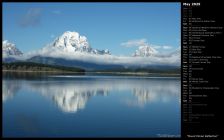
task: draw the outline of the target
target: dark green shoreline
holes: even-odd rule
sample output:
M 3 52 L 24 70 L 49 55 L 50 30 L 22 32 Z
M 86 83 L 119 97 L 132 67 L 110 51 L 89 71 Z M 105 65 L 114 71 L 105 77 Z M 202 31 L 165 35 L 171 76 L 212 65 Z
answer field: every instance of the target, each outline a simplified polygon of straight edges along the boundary
M 142 70 L 122 69 L 107 70 L 95 71 L 85 71 L 84 69 L 75 67 L 71 67 L 54 65 L 45 64 L 30 62 L 13 62 L 11 63 L 2 63 L 2 69 L 3 73 L 22 73 L 33 74 L 37 73 L 43 75 L 61 74 L 64 75 L 70 74 L 79 75 L 99 75 L 105 76 L 103 75 L 118 76 L 140 76 L 138 77 L 144 76 L 151 77 L 181 77 L 181 75 L 182 74 L 178 73 L 178 70 L 174 71 L 160 71 L 146 70 Z

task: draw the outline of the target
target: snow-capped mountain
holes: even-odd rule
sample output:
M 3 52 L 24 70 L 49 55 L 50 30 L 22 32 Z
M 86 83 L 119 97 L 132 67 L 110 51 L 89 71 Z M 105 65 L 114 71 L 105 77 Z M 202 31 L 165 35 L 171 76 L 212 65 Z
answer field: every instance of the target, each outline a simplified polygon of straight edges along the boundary
M 12 43 L 7 40 L 4 40 L 2 43 L 2 49 L 3 57 L 18 56 L 22 56 L 23 54 L 20 50 L 16 48 L 16 45 Z
M 139 46 L 138 51 L 137 49 L 133 55 L 135 57 L 147 57 L 152 56 L 158 52 L 153 48 L 148 45 L 143 45 L 145 46 Z
M 171 64 L 176 70 L 176 66 L 179 66 L 180 60 L 180 49 L 174 52 L 167 54 L 162 54 L 160 53 L 150 45 L 146 44 L 141 45 L 135 52 L 132 56 L 118 56 L 110 54 L 109 50 L 105 49 L 106 50 L 100 50 L 92 48 L 88 41 L 86 36 L 82 36 L 77 32 L 66 31 L 62 35 L 58 37 L 51 43 L 39 50 L 38 50 L 24 54 L 16 48 L 14 44 L 7 41 L 3 41 L 3 57 L 2 62 L 14 62 L 18 61 L 33 62 L 47 64 L 65 66 L 82 68 L 88 71 L 94 70 L 98 70 L 127 69 L 135 69 L 141 67 L 149 68 L 153 67 L 157 65 L 156 69 L 166 69 L 161 67 L 161 65 L 164 65 L 164 68 Z
M 91 47 L 87 39 L 87 37 L 83 36 L 82 36 L 77 32 L 66 31 L 60 36 L 55 39 L 51 44 L 44 48 L 46 52 L 46 50 L 51 50 L 51 49 L 62 52 L 67 52 L 71 53 L 76 52 L 81 52 L 95 54 L 103 55 L 106 54 L 110 54 L 109 50 L 99 50 L 91 48 Z

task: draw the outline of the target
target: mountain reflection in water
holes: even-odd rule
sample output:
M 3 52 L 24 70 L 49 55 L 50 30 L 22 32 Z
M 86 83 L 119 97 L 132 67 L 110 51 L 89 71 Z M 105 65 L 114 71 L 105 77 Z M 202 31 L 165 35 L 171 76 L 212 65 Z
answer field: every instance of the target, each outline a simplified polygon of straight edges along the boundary
M 6 102 L 14 97 L 18 92 L 22 88 L 39 94 L 49 99 L 55 103 L 63 112 L 74 113 L 82 109 L 84 109 L 89 99 L 94 96 L 106 96 L 110 95 L 112 91 L 118 94 L 122 93 L 118 91 L 127 91 L 131 93 L 133 98 L 129 98 L 121 99 L 124 105 L 133 106 L 143 107 L 148 103 L 157 102 L 157 101 L 166 103 L 172 98 L 179 100 L 180 96 L 180 84 L 179 80 L 170 78 L 157 78 L 126 78 L 128 77 L 111 78 L 110 76 L 102 78 L 98 78 L 96 77 L 92 78 L 88 78 L 66 77 L 60 76 L 62 77 L 51 77 L 51 79 L 33 80 L 27 80 L 15 79 L 11 80 L 7 79 L 3 79 L 3 102 Z

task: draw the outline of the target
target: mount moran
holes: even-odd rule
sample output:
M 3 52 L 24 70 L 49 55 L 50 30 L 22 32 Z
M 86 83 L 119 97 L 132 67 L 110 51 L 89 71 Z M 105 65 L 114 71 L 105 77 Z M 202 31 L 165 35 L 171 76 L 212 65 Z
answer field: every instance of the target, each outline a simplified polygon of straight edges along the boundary
M 135 68 L 164 67 L 164 68 L 171 67 L 180 67 L 180 49 L 168 54 L 162 55 L 158 53 L 158 51 L 148 45 L 143 45 L 138 48 L 131 56 L 118 56 L 112 55 L 108 49 L 102 50 L 95 49 L 91 47 L 86 37 L 81 35 L 77 32 L 67 31 L 57 38 L 51 43 L 42 48 L 42 49 L 24 54 L 18 49 L 17 49 L 15 44 L 11 43 L 7 40 L 3 41 L 3 45 L 2 49 L 3 53 L 3 62 L 13 62 L 17 61 L 34 62 L 40 63 L 47 64 L 78 67 L 83 68 L 87 70 L 101 70 L 130 68 L 137 69 Z

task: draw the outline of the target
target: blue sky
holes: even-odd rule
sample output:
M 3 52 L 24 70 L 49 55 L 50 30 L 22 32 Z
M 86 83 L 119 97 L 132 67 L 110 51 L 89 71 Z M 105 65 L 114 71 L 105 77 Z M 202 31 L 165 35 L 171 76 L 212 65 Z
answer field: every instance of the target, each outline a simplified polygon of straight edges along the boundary
M 8 40 L 16 44 L 17 48 L 26 53 L 27 52 L 40 49 L 51 42 L 66 31 L 76 31 L 87 37 L 91 47 L 98 49 L 109 49 L 113 55 L 131 55 L 137 48 L 137 46 L 130 46 L 120 45 L 134 40 L 135 42 L 140 40 L 156 46 L 159 51 L 171 51 L 180 46 L 180 3 L 159 3 L 3 3 L 3 40 Z

